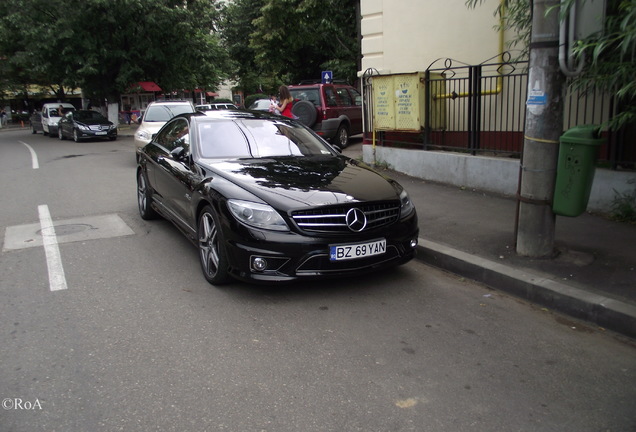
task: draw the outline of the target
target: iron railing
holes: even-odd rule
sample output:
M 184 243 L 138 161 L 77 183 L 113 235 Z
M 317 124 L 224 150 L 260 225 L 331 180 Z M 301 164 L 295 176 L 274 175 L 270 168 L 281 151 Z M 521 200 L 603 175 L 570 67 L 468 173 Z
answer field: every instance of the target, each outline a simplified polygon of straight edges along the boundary
M 374 136 L 378 145 L 395 146 L 417 149 L 464 152 L 475 155 L 488 155 L 520 158 L 523 148 L 527 93 L 528 85 L 527 62 L 508 61 L 467 65 L 446 58 L 441 68 L 428 67 L 425 77 L 425 117 L 422 129 L 419 133 L 395 131 L 379 131 Z M 613 114 L 615 108 L 611 97 L 593 89 L 577 90 L 568 85 L 564 97 L 564 115 L 563 130 L 582 124 L 604 124 Z M 635 132 L 603 130 L 603 134 L 606 139 L 600 151 L 599 162 L 613 169 L 625 168 L 634 170 L 636 162 Z M 374 71 L 370 70 L 365 75 L 364 83 L 365 122 L 367 134 L 373 131 L 373 81 Z

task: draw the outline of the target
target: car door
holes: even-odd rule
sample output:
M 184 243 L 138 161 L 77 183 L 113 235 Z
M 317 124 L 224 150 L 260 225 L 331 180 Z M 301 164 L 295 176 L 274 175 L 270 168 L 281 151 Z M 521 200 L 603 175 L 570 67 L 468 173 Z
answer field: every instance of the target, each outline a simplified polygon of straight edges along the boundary
M 43 131 L 43 132 L 48 134 L 49 132 L 48 122 L 49 112 L 49 108 L 45 106 L 44 106 L 42 110 L 41 116 L 41 120 Z
M 196 229 L 189 223 L 190 207 L 195 176 L 191 168 L 189 122 L 184 118 L 170 120 L 152 141 L 163 151 L 159 151 L 152 156 L 156 167 L 154 174 L 156 191 L 161 197 L 161 204 L 174 220 L 185 228 L 191 230 Z
M 58 122 L 58 127 L 59 127 L 63 136 L 67 137 L 71 137 L 73 132 L 73 112 L 69 112 L 61 118 L 59 124 Z

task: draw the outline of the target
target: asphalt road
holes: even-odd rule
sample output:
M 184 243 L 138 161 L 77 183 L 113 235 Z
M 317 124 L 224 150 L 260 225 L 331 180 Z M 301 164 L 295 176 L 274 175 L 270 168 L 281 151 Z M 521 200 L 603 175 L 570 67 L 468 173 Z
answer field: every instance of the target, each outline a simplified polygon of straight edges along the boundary
M 3 248 L 0 257 L 0 432 L 67 431 L 270 431 L 274 432 L 353 431 L 636 431 L 636 346 L 634 342 L 571 320 L 415 261 L 394 270 L 355 279 L 266 287 L 236 283 L 219 289 L 207 284 L 200 273 L 196 249 L 166 221 L 144 222 L 137 215 L 133 143 L 129 137 L 112 142 L 73 143 L 20 131 L 0 131 L 0 224 Z

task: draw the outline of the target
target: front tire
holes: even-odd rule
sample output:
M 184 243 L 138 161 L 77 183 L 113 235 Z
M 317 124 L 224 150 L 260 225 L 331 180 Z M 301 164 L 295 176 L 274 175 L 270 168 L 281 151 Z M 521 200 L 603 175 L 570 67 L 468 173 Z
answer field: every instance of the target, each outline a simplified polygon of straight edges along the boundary
M 205 206 L 199 216 L 197 233 L 200 263 L 204 277 L 210 284 L 217 285 L 221 285 L 230 281 L 226 251 L 225 250 L 225 243 L 217 214 L 210 206 Z
M 76 143 L 80 142 L 79 134 L 78 134 L 77 130 L 74 130 L 73 133 L 73 139 Z
M 152 198 L 146 178 L 143 172 L 139 169 L 137 176 L 137 186 L 138 206 L 140 215 L 143 220 L 150 220 L 158 218 L 158 214 L 152 207 Z
M 60 140 L 64 140 L 65 138 L 64 136 L 61 128 L 58 128 L 58 137 Z

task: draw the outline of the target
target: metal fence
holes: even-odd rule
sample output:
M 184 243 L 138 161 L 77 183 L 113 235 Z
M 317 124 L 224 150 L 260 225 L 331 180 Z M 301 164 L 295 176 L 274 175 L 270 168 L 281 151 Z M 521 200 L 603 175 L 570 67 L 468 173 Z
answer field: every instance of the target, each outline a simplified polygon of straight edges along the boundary
M 382 131 L 377 134 L 376 141 L 379 145 L 404 147 L 418 149 L 461 152 L 477 155 L 488 155 L 508 157 L 520 157 L 523 148 L 527 93 L 528 85 L 527 62 L 514 62 L 508 61 L 468 66 L 446 58 L 441 68 L 428 67 L 425 77 L 425 103 L 423 128 L 420 133 L 403 133 L 399 131 Z M 612 98 L 593 89 L 575 90 L 568 84 L 564 99 L 564 115 L 563 130 L 582 124 L 602 124 L 608 120 L 615 109 Z M 634 169 L 636 162 L 635 132 L 631 130 L 618 132 L 608 130 L 602 131 L 606 141 L 601 148 L 599 159 L 600 164 L 615 169 Z M 365 74 L 365 105 L 371 108 L 366 114 L 366 131 L 372 131 L 373 72 Z

